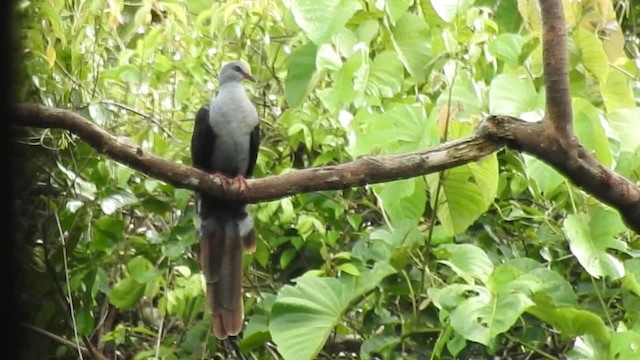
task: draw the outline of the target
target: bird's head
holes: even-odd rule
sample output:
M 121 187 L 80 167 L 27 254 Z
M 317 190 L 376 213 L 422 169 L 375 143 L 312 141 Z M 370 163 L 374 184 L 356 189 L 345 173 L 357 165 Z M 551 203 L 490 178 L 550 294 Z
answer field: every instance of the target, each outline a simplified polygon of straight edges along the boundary
M 219 81 L 220 85 L 227 83 L 236 82 L 240 82 L 246 79 L 252 81 L 256 81 L 254 77 L 252 76 L 248 67 L 244 62 L 238 61 L 234 61 L 224 65 L 221 70 L 219 76 Z

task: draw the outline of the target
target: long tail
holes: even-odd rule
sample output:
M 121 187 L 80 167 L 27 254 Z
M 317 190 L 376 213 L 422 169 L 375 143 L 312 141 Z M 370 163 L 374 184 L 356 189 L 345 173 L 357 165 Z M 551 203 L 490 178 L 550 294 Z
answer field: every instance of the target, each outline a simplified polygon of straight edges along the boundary
M 242 329 L 244 316 L 242 296 L 242 257 L 243 249 L 250 251 L 255 250 L 255 238 L 251 216 L 243 208 L 241 212 L 234 212 L 236 216 L 230 216 L 228 212 L 224 215 L 212 213 L 206 214 L 200 213 L 200 260 L 206 282 L 207 303 L 212 315 L 211 328 L 216 337 L 220 339 L 238 335 Z

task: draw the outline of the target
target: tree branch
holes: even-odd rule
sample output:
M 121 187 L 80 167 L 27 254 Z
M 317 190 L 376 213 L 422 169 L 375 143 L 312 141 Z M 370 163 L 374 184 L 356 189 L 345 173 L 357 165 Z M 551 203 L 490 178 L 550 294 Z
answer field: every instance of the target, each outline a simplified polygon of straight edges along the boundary
M 509 148 L 528 153 L 549 164 L 577 185 L 596 198 L 618 210 L 620 214 L 629 228 L 640 234 L 640 188 L 629 180 L 600 164 L 589 151 L 583 148 L 579 143 L 571 144 L 556 136 L 556 134 L 541 123 L 528 123 L 516 118 L 505 116 L 491 116 L 485 120 L 486 131 L 506 143 Z
M 569 84 L 568 67 L 567 35 L 562 4 L 560 0 L 539 0 L 542 19 L 543 33 L 542 39 L 543 47 L 543 67 L 546 95 L 546 102 L 545 121 L 549 123 L 557 136 L 568 142 L 578 144 L 573 132 L 572 119 L 572 110 Z
M 75 343 L 57 335 L 27 323 L 22 323 L 21 325 L 26 328 L 36 333 L 46 337 L 73 350 L 77 350 L 77 347 Z M 107 360 L 107 358 L 103 355 L 94 351 L 90 351 L 90 350 L 84 347 L 80 346 L 79 348 L 83 355 L 89 357 L 93 359 L 102 360 Z
M 302 193 L 326 190 L 335 190 L 414 177 L 462 165 L 482 158 L 500 149 L 502 145 L 499 140 L 492 139 L 480 129 L 470 136 L 450 142 L 431 149 L 407 154 L 372 157 L 363 157 L 351 162 L 334 166 L 328 166 L 292 171 L 286 174 L 247 180 L 248 189 L 242 192 L 235 188 L 225 190 L 221 185 L 219 179 L 195 168 L 171 162 L 144 151 L 129 139 L 111 135 L 103 129 L 70 111 L 50 108 L 34 104 L 22 104 L 18 106 L 16 119 L 17 125 L 41 128 L 57 128 L 69 130 L 100 152 L 123 164 L 180 188 L 203 191 L 213 195 L 252 202 L 266 201 Z
M 436 172 L 479 160 L 505 146 L 529 153 L 548 163 L 573 182 L 595 197 L 618 210 L 629 228 L 640 234 L 640 188 L 625 178 L 599 164 L 592 155 L 578 144 L 573 144 L 557 137 L 553 130 L 541 123 L 528 123 L 509 116 L 491 116 L 481 122 L 470 136 L 451 141 L 431 149 L 405 154 L 361 158 L 344 164 L 296 170 L 285 174 L 247 180 L 248 188 L 242 192 L 235 188 L 225 190 L 217 178 L 197 169 L 165 160 L 143 150 L 128 139 L 116 137 L 71 111 L 51 108 L 33 104 L 20 104 L 18 108 L 16 119 L 17 125 L 41 128 L 57 128 L 69 130 L 100 152 L 123 164 L 180 188 L 202 191 L 218 196 L 252 202 L 258 202 L 276 199 L 302 193 L 326 190 L 335 190 L 414 177 Z

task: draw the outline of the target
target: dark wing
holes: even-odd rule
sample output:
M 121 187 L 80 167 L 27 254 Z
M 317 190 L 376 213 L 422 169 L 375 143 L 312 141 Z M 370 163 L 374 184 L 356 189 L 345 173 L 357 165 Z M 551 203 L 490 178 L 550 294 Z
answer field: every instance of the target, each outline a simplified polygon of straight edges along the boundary
M 256 163 L 259 150 L 260 140 L 260 134 L 259 123 L 253 130 L 250 135 L 249 163 L 247 169 L 247 171 L 244 177 L 248 178 L 252 177 L 254 168 Z
M 200 108 L 196 116 L 191 142 L 191 146 L 192 166 L 204 171 L 211 172 L 211 159 L 214 147 L 215 137 L 213 132 L 209 124 L 209 105 L 206 105 Z

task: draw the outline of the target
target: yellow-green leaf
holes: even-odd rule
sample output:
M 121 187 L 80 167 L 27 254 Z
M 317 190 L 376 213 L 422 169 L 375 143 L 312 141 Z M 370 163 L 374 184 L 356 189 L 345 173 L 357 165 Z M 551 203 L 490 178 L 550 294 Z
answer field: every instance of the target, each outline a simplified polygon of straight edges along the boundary
M 47 62 L 49 63 L 49 67 L 51 68 L 55 65 L 56 57 L 57 57 L 55 49 L 50 45 L 49 45 L 46 50 L 46 54 Z

